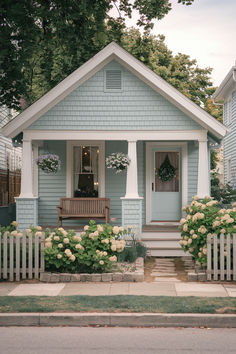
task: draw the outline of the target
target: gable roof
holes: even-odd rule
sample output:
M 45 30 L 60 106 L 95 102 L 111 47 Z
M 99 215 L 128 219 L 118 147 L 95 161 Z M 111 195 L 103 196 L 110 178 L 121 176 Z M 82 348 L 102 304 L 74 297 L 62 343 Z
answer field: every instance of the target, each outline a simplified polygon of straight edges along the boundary
M 6 125 L 2 130 L 3 134 L 12 138 L 31 125 L 35 121 L 58 103 L 74 90 L 81 85 L 111 61 L 116 60 L 144 82 L 195 121 L 219 139 L 223 138 L 229 130 L 226 127 L 185 96 L 129 53 L 114 42 L 111 43 L 67 77 L 56 86 L 20 114 L 13 120 Z
M 236 63 L 235 66 L 232 67 L 222 82 L 213 95 L 213 99 L 215 102 L 222 101 L 223 101 L 228 98 L 229 94 L 231 93 L 233 89 L 236 89 Z

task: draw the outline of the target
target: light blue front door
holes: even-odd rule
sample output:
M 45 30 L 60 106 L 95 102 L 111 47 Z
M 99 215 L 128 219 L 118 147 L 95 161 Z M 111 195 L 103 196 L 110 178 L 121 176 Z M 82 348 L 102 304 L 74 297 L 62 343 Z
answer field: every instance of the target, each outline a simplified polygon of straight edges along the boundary
M 166 148 L 155 148 L 151 149 L 151 157 L 152 161 L 151 166 L 152 171 L 151 182 L 151 222 L 160 221 L 179 221 L 181 214 L 181 149 L 176 147 Z M 168 160 L 170 165 L 175 168 L 175 176 L 167 181 L 162 181 L 159 174 L 160 170 L 159 170 L 165 160 Z

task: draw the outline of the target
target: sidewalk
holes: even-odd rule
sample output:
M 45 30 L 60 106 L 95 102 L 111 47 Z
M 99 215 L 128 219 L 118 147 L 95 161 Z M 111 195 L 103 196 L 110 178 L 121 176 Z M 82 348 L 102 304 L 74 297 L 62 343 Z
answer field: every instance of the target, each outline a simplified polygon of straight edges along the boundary
M 135 295 L 158 296 L 192 296 L 215 297 L 236 297 L 236 283 L 230 283 L 218 284 L 193 282 L 169 281 L 165 277 L 165 281 L 133 283 L 120 282 L 118 283 L 101 283 L 91 282 L 85 283 L 81 282 L 73 283 L 59 283 L 55 284 L 39 283 L 33 283 L 0 282 L 0 296 L 59 296 L 82 295 L 98 296 L 99 295 Z

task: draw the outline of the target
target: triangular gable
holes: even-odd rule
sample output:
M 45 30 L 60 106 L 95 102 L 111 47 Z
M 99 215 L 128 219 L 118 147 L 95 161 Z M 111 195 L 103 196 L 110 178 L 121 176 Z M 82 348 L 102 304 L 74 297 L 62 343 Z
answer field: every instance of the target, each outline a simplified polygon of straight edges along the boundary
M 228 131 L 226 127 L 177 90 L 160 77 L 138 60 L 114 42 L 112 42 L 97 54 L 61 82 L 38 100 L 5 126 L 2 131 L 5 136 L 14 137 L 23 130 L 27 128 L 40 117 L 48 111 L 73 91 L 90 78 L 107 64 L 114 59 L 151 87 L 153 89 L 177 107 L 196 122 L 215 136 L 220 139 L 224 137 Z

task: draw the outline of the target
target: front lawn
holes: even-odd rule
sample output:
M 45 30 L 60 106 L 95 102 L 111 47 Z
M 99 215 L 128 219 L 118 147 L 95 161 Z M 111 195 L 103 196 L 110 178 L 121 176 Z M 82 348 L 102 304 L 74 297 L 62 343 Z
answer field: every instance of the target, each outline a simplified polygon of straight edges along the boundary
M 18 297 L 14 296 L 0 296 L 0 312 L 4 313 L 9 312 L 145 312 L 168 313 L 236 313 L 236 298 L 219 298 L 197 297 L 182 297 L 160 296 L 135 296 L 129 295 L 107 296 L 58 296 L 57 297 L 37 296 Z

